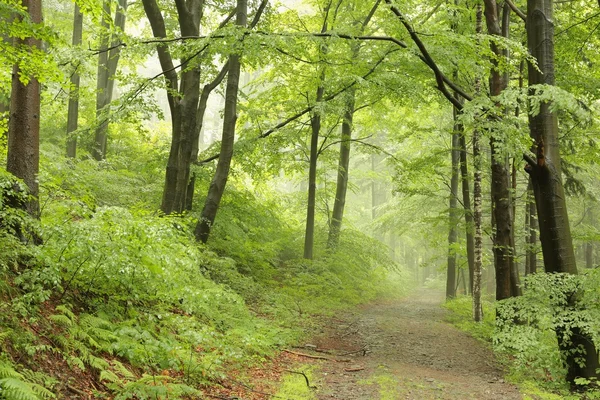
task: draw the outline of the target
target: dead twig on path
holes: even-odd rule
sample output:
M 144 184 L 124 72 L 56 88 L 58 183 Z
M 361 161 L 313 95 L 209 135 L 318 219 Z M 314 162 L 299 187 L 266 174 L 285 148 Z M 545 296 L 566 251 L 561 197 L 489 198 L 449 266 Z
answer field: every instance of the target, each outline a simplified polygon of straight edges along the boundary
M 285 349 L 283 351 L 287 353 L 303 357 L 307 357 L 307 358 L 323 360 L 327 361 L 340 362 L 349 362 L 352 360 L 346 359 L 336 359 L 328 357 L 320 356 L 297 352 Z
M 310 383 L 308 376 L 303 372 L 301 371 L 287 370 L 283 370 L 290 373 L 302 375 L 305 378 L 306 386 L 312 389 L 316 389 L 316 386 L 311 386 Z

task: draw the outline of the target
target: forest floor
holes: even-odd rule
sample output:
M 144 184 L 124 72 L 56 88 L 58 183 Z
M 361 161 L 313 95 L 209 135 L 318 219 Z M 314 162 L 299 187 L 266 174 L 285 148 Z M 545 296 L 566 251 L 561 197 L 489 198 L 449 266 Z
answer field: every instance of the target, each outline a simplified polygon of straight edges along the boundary
M 400 301 L 379 301 L 364 306 L 349 314 L 337 316 L 331 319 L 321 334 L 305 349 L 298 349 L 298 353 L 317 355 L 327 359 L 316 362 L 318 366 L 313 374 L 318 387 L 314 394 L 318 400 L 335 399 L 353 400 L 440 399 L 475 399 L 479 400 L 516 399 L 523 398 L 517 388 L 503 380 L 503 371 L 496 362 L 490 349 L 483 343 L 473 338 L 444 321 L 447 311 L 440 307 L 444 297 L 431 289 L 423 289 Z

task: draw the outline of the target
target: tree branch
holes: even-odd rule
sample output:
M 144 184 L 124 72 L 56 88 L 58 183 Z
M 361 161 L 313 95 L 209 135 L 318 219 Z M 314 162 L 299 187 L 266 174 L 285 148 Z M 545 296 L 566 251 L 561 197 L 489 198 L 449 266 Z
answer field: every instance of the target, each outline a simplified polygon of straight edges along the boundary
M 525 13 L 516 6 L 512 0 L 505 0 L 506 4 L 510 5 L 508 6 L 519 16 L 517 17 L 521 18 L 525 23 L 527 18 Z

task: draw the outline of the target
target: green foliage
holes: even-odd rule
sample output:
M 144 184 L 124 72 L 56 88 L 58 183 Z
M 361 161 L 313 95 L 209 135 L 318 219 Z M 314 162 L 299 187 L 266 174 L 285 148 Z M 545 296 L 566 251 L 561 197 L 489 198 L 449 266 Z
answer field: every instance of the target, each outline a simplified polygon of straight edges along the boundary
M 42 385 L 26 380 L 23 374 L 20 373 L 15 370 L 12 364 L 0 358 L 0 399 L 5 400 L 43 400 L 56 398 L 56 396 Z
M 503 300 L 498 306 L 497 332 L 494 337 L 495 347 L 500 351 L 510 354 L 513 358 L 513 376 L 518 380 L 535 382 L 543 388 L 556 390 L 565 389 L 564 378 L 565 374 L 564 355 L 559 350 L 556 334 L 561 334 L 561 339 L 565 344 L 570 342 L 573 329 L 577 328 L 585 335 L 591 338 L 598 346 L 600 327 L 600 309 L 597 302 L 598 272 L 594 270 L 582 275 L 536 273 L 524 279 L 525 290 L 523 296 Z M 582 354 L 583 349 L 573 349 L 575 355 Z
M 462 330 L 466 331 L 474 337 L 488 343 L 492 342 L 495 326 L 495 307 L 493 303 L 487 302 L 482 302 L 483 310 L 483 321 L 479 323 L 473 321 L 473 315 L 472 298 L 467 296 L 461 296 L 444 303 L 444 307 L 452 312 L 446 316 L 447 320 Z

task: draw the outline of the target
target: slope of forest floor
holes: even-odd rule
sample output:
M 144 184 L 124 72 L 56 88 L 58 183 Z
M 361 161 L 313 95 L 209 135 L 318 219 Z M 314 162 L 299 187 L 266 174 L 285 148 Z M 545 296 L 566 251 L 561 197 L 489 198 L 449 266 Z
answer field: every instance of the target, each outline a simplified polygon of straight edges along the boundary
M 331 399 L 359 400 L 380 399 L 479 399 L 522 399 L 518 389 L 503 380 L 503 372 L 495 360 L 491 350 L 482 343 L 444 321 L 447 311 L 441 308 L 442 296 L 431 289 L 423 289 L 401 301 L 380 301 L 366 305 L 350 314 L 335 316 L 328 324 L 319 337 L 305 349 L 297 351 L 307 354 L 323 356 L 317 373 L 315 397 L 320 400 Z

